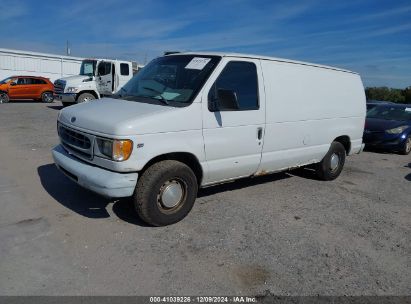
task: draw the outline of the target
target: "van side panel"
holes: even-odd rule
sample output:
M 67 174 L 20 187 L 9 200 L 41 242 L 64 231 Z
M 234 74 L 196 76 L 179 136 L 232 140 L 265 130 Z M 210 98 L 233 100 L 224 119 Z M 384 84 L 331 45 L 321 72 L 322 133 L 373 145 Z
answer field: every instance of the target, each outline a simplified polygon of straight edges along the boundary
M 356 74 L 299 64 L 262 60 L 262 66 L 266 96 L 266 125 L 261 165 L 258 171 L 275 171 L 321 161 L 327 152 L 332 141 L 337 137 L 346 135 L 350 138 L 351 144 L 350 154 L 359 152 L 361 148 L 366 109 L 364 89 L 360 77 Z

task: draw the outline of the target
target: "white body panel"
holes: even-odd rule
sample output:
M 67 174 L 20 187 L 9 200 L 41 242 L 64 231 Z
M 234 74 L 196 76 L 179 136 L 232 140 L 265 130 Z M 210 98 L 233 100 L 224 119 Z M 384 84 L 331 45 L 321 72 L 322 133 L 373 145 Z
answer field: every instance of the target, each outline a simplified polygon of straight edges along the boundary
M 261 64 L 263 69 L 267 107 L 264 146 L 260 171 L 273 171 L 320 161 L 327 152 L 332 141 L 340 136 L 349 136 L 351 143 L 351 153 L 358 153 L 361 148 L 363 130 L 365 119 L 365 100 L 364 91 L 360 77 L 355 74 L 328 69 L 266 60 L 262 60 Z
M 272 58 L 243 55 L 216 54 L 223 57 L 220 62 L 197 95 L 192 104 L 181 108 L 111 99 L 107 98 L 100 101 L 76 105 L 62 110 L 58 121 L 71 128 L 102 137 L 133 140 L 133 151 L 130 158 L 122 163 L 96 157 L 91 162 L 97 166 L 117 172 L 139 172 L 154 158 L 170 153 L 183 152 L 193 155 L 202 168 L 203 178 L 200 185 L 204 186 L 240 177 L 282 170 L 321 161 L 327 152 L 333 140 L 341 136 L 348 137 L 351 147 L 349 153 L 360 153 L 362 146 L 362 137 L 366 111 L 364 91 L 360 77 L 354 73 L 333 68 Z M 257 69 L 258 83 L 259 108 L 255 110 L 210 112 L 208 108 L 208 92 L 226 64 L 231 61 L 245 61 L 254 63 Z M 258 128 L 262 128 L 262 137 L 258 138 Z M 73 123 L 69 122 L 75 115 L 77 121 Z

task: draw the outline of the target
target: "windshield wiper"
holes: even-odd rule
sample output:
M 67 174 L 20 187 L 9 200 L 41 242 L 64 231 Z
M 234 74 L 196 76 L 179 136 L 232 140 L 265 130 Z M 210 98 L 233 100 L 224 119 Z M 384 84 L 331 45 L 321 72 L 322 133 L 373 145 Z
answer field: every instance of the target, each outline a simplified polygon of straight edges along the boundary
M 144 87 L 142 88 L 147 90 L 152 91 L 159 94 L 158 97 L 160 98 L 156 98 L 152 96 L 149 97 L 156 99 L 157 100 L 161 100 L 164 104 L 169 105 L 170 105 L 168 100 L 166 99 L 161 95 L 164 92 L 161 92 L 155 89 L 148 87 Z

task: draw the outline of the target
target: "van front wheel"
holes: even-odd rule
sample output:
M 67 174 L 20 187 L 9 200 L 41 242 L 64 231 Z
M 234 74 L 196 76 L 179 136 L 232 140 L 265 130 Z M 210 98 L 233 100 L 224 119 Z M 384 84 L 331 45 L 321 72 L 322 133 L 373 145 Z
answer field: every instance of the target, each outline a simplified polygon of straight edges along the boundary
M 345 162 L 346 152 L 345 148 L 341 143 L 337 142 L 333 142 L 331 145 L 329 150 L 321 162 L 317 164 L 316 169 L 317 176 L 322 180 L 330 181 L 336 179 L 340 174 L 343 168 Z
M 167 160 L 156 163 L 147 169 L 139 179 L 133 197 L 133 201 L 138 214 L 142 220 L 151 225 L 156 226 L 163 226 L 175 223 L 183 219 L 189 212 L 192 208 L 197 195 L 198 187 L 196 176 L 188 166 L 180 162 L 172 160 Z

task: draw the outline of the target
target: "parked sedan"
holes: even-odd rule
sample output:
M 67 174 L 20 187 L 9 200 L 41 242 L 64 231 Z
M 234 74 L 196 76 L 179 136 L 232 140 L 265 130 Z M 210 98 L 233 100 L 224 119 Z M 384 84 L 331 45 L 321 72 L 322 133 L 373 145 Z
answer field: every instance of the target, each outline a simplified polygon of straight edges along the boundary
M 378 105 L 367 112 L 366 122 L 364 131 L 363 140 L 366 146 L 369 147 L 399 152 L 402 154 L 409 154 L 411 151 L 411 105 L 391 104 L 384 105 Z
M 379 105 L 390 104 L 394 104 L 393 102 L 387 101 L 371 100 L 367 100 L 366 106 L 367 110 L 367 111 Z
M 5 103 L 11 100 L 25 100 L 29 99 L 40 100 L 44 102 L 52 102 L 54 99 L 53 94 L 54 90 L 54 86 L 49 79 L 43 77 L 27 76 L 13 76 L 0 81 L 0 103 Z

